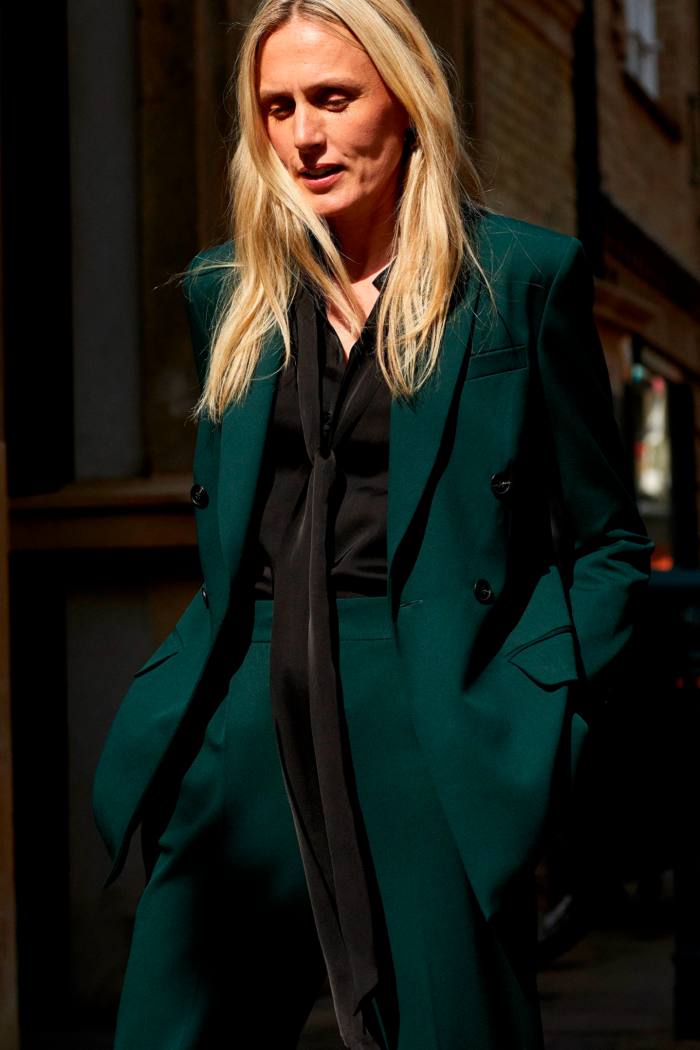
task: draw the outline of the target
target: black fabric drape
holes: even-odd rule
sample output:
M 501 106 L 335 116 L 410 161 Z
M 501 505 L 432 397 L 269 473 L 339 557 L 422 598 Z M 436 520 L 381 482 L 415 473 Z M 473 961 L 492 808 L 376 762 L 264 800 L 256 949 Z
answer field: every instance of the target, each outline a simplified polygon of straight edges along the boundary
M 336 450 L 355 425 L 383 380 L 372 359 L 349 361 L 357 369 L 352 382 L 342 383 L 331 421 L 322 422 L 318 316 L 311 294 L 307 289 L 298 299 L 295 310 L 298 396 L 305 447 L 310 464 L 306 491 L 290 520 L 273 566 L 274 588 L 270 682 L 273 716 L 279 753 L 321 947 L 324 954 L 340 1032 L 348 1048 L 372 1048 L 378 1045 L 365 1027 L 360 1007 L 379 982 L 371 894 L 358 836 L 358 816 L 348 784 L 349 752 L 344 728 L 338 672 L 333 655 L 336 647 L 328 562 L 329 514 L 336 477 Z M 367 321 L 370 331 L 377 307 Z

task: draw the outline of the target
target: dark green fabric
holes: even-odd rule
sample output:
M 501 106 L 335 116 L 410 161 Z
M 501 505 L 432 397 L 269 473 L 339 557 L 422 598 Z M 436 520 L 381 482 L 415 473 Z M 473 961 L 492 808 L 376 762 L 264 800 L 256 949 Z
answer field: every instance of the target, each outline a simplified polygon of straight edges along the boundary
M 207 726 L 202 745 L 174 793 L 174 809 L 158 834 L 156 864 L 140 901 L 120 1008 L 115 1050 L 201 1050 L 223 1046 L 293 1048 L 322 982 L 324 973 L 296 839 L 275 748 L 268 683 L 271 601 L 258 602 L 251 640 Z M 367 1022 L 390 1050 L 534 1050 L 542 1045 L 532 957 L 536 929 L 532 885 L 525 887 L 506 928 L 497 933 L 485 920 L 473 894 L 412 725 L 410 705 L 385 600 L 374 598 L 338 598 L 340 642 L 339 665 L 356 783 L 377 899 L 386 934 L 382 944 L 384 980 Z
M 593 321 L 593 276 L 580 240 L 507 216 L 485 213 L 471 233 L 496 299 L 496 313 L 474 272 L 452 306 L 441 348 L 440 367 L 410 403 L 394 400 L 391 411 L 388 511 L 389 611 L 417 739 L 464 869 L 486 919 L 498 920 L 511 888 L 537 857 L 552 797 L 565 802 L 587 732 L 580 703 L 600 704 L 628 643 L 650 571 L 652 543 L 639 516 L 616 422 L 603 352 Z M 203 419 L 198 428 L 193 480 L 208 491 L 208 505 L 194 511 L 207 605 L 198 593 L 159 651 L 134 680 L 113 723 L 96 773 L 93 798 L 96 819 L 113 860 L 108 882 L 118 875 L 150 784 L 199 693 L 227 617 L 240 594 L 239 578 L 282 347 L 279 329 L 267 337 L 250 391 L 242 403 L 229 407 L 220 426 Z M 231 243 L 201 254 L 191 267 L 187 290 L 195 356 L 203 380 L 225 269 L 216 264 L 232 257 Z M 548 500 L 558 490 L 567 528 L 572 585 L 568 594 L 552 546 Z M 505 497 L 491 481 L 494 475 L 506 473 L 513 483 Z

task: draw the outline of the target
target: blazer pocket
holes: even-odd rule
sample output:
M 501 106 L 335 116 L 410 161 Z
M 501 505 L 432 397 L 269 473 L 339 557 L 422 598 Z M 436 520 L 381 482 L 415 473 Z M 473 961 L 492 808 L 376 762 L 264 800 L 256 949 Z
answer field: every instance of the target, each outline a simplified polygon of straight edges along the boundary
M 572 625 L 561 625 L 532 640 L 517 647 L 505 656 L 508 661 L 514 664 L 535 682 L 545 687 L 553 687 L 579 680 L 579 675 L 576 663 Z
M 201 589 L 198 589 L 173 628 L 161 644 L 135 673 L 133 677 L 138 677 L 160 665 L 168 659 L 185 648 L 194 647 L 201 643 L 209 641 L 211 621 L 210 613 L 202 597 Z
M 470 380 L 505 371 L 509 371 L 523 368 L 527 366 L 528 360 L 527 344 L 522 343 L 470 355 L 466 379 Z
M 176 630 L 173 630 L 164 640 L 161 644 L 149 657 L 146 661 L 133 675 L 134 678 L 138 677 L 155 668 L 180 651 L 183 647 L 179 636 Z

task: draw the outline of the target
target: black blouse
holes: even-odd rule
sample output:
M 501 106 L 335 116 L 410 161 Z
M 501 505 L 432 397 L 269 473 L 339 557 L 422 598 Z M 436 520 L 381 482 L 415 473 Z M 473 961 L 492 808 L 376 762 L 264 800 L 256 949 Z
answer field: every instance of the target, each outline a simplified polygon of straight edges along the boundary
M 386 595 L 386 509 L 388 474 L 390 395 L 385 383 L 381 382 L 355 425 L 336 449 L 336 480 L 329 513 L 332 535 L 328 553 L 330 587 L 337 596 Z M 304 498 L 311 467 L 305 448 L 301 423 L 297 383 L 298 334 L 295 322 L 299 302 L 310 294 L 302 288 L 292 310 L 292 361 L 279 378 L 265 449 L 258 490 L 260 513 L 254 575 L 254 597 L 271 598 L 275 592 L 272 571 L 287 525 Z M 340 405 L 364 368 L 377 369 L 374 353 L 378 299 L 358 340 L 351 349 L 347 364 L 339 337 L 321 309 L 315 310 L 320 373 L 322 377 L 322 423 L 329 437 Z M 388 275 L 388 267 L 373 280 L 381 291 Z

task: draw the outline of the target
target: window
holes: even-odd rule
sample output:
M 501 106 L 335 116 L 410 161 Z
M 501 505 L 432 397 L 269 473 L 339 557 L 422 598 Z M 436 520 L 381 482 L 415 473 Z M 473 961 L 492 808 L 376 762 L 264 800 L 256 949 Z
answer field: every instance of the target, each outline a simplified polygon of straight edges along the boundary
M 639 82 L 649 96 L 655 99 L 659 98 L 659 82 L 658 53 L 663 45 L 656 35 L 656 0 L 624 0 L 625 26 L 625 71 Z
M 628 390 L 628 435 L 633 439 L 635 487 L 639 510 L 649 533 L 657 545 L 652 557 L 652 569 L 697 568 L 698 542 L 698 523 L 697 518 L 694 401 L 692 387 L 685 375 L 637 336 L 634 340 L 634 357 Z

